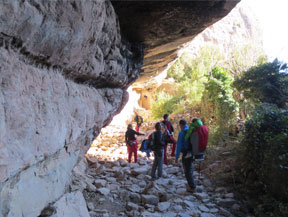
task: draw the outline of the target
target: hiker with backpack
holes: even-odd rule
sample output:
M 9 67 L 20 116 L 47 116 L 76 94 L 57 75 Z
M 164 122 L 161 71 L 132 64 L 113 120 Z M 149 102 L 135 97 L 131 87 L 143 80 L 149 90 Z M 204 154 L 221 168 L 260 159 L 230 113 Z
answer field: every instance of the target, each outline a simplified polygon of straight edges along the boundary
M 134 158 L 135 164 L 137 161 L 137 155 L 138 143 L 135 137 L 135 135 L 145 135 L 134 130 L 133 129 L 132 124 L 128 124 L 127 130 L 125 134 L 125 141 L 127 146 L 128 156 L 128 161 L 130 164 L 132 156 L 133 152 L 134 154 Z
M 204 151 L 205 151 L 208 141 L 209 132 L 208 128 L 204 125 L 203 124 L 201 120 L 197 118 L 194 118 L 191 123 L 187 132 L 185 136 L 185 140 L 188 141 L 189 145 L 186 157 L 185 158 L 193 157 L 196 158 L 203 158 Z
M 165 137 L 162 131 L 161 123 L 159 122 L 157 122 L 155 126 L 156 131 L 151 134 L 149 138 L 151 148 L 154 153 L 154 161 L 153 163 L 151 175 L 152 179 L 156 179 L 156 169 L 158 173 L 157 179 L 158 178 L 162 177 L 163 165 L 164 150 L 165 144 Z
M 187 140 L 185 140 L 185 135 L 186 135 L 189 128 L 187 124 L 186 120 L 183 119 L 179 121 L 179 123 L 181 130 L 178 135 L 177 143 L 177 147 L 175 159 L 175 162 L 178 163 L 178 159 L 180 155 L 181 152 L 182 154 L 182 163 L 184 171 L 185 177 L 187 181 L 189 187 L 186 189 L 189 191 L 193 191 L 196 187 L 195 182 L 194 184 L 193 169 L 193 162 L 192 158 L 185 158 L 187 154 L 189 146 L 189 144 Z
M 150 142 L 149 139 L 144 139 L 141 144 L 141 146 L 139 150 L 142 152 L 145 152 L 146 153 L 146 157 L 148 158 L 152 155 L 150 155 L 151 150 L 149 142 Z M 151 137 L 150 138 L 151 140 Z
M 164 162 L 167 166 L 168 165 L 167 154 L 167 149 L 168 143 L 172 143 L 171 156 L 175 156 L 176 145 L 176 141 L 174 137 L 173 138 L 174 128 L 172 124 L 169 120 L 169 116 L 168 114 L 164 114 L 162 124 L 165 126 L 166 138 L 165 137 L 166 145 L 164 151 Z
M 134 120 L 136 123 L 136 131 L 139 132 L 141 124 L 143 123 L 143 118 L 135 112 L 136 116 Z

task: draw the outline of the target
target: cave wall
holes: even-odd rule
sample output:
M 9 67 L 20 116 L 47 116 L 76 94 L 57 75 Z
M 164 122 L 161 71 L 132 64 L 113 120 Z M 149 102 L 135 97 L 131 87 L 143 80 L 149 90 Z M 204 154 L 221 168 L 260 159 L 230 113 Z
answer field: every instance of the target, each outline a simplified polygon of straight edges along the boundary
M 170 45 L 175 41 L 175 46 L 192 37 L 213 21 L 213 15 L 218 19 L 230 10 L 223 5 L 208 19 L 200 22 L 201 18 L 189 22 L 196 23 L 193 30 L 187 39 L 173 35 L 171 29 L 171 37 L 165 33 L 166 40 L 152 42 L 144 37 L 147 32 L 141 32 L 141 25 L 146 31 L 151 23 L 145 21 L 141 22 L 140 16 L 134 18 L 138 20 L 137 37 L 133 38 L 128 37 L 122 22 L 118 23 L 117 16 L 110 1 L 98 0 L 69 1 L 63 0 L 52 1 L 42 0 L 22 0 L 20 1 L 0 1 L 0 199 L 0 217 L 38 216 L 45 211 L 48 205 L 55 203 L 59 210 L 69 210 L 65 205 L 65 197 L 74 197 L 83 202 L 81 193 L 69 194 L 69 187 L 71 180 L 71 172 L 79 160 L 83 157 L 92 141 L 99 133 L 101 128 L 109 123 L 114 115 L 121 111 L 128 98 L 126 88 L 136 80 L 141 69 L 144 52 L 147 56 L 146 60 L 152 54 L 165 59 L 165 52 L 157 49 L 166 44 L 173 50 Z M 163 38 L 162 30 L 157 28 L 153 34 Z M 122 16 L 119 9 L 114 5 L 121 21 Z M 163 16 L 162 22 L 166 23 L 167 17 Z M 170 26 L 163 25 L 163 31 Z M 171 7 L 164 11 L 169 14 Z M 133 24 L 131 17 L 127 22 Z M 188 25 L 186 32 L 190 32 Z M 75 216 L 82 216 L 78 212 Z M 171 23 L 172 27 L 177 24 Z M 80 210 L 87 215 L 86 211 Z M 191 6 L 190 11 L 194 13 Z M 156 26 L 162 24 L 158 22 Z
M 118 23 L 111 3 L 107 1 L 0 1 L 0 159 L 0 216 L 38 216 L 48 204 L 57 200 L 67 191 L 71 178 L 71 171 L 79 159 L 83 157 L 95 137 L 100 131 L 124 105 L 128 97 L 125 88 L 138 77 L 139 71 L 138 53 L 132 49 L 129 43 L 122 40 Z

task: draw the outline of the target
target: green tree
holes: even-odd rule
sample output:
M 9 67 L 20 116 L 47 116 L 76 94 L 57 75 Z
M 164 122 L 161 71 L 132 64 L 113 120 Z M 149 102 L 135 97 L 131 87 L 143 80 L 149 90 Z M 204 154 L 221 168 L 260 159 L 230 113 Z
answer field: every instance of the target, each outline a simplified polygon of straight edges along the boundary
M 184 99 L 183 101 L 183 96 L 179 95 L 175 96 L 172 96 L 162 91 L 156 94 L 156 101 L 152 106 L 152 114 L 153 118 L 158 119 L 162 118 L 163 114 L 167 114 L 165 113 L 171 114 L 177 110 L 180 108 L 178 107 L 183 107 Z
M 281 63 L 277 59 L 272 62 L 263 64 L 259 66 L 253 67 L 243 73 L 242 77 L 238 79 L 234 82 L 234 86 L 240 91 L 243 91 L 244 97 L 256 103 L 269 103 L 276 104 L 280 108 L 286 108 L 286 105 L 288 97 L 288 74 L 284 71 L 288 69 L 286 64 L 282 65 L 280 70 Z
M 214 67 L 208 76 L 208 81 L 205 86 L 205 90 L 202 97 L 201 114 L 204 118 L 203 118 L 206 123 L 212 126 L 216 129 L 215 135 L 222 137 L 228 133 L 230 127 L 237 114 L 238 110 L 238 103 L 234 99 L 232 95 L 233 91 L 231 85 L 233 80 L 223 68 L 219 67 Z

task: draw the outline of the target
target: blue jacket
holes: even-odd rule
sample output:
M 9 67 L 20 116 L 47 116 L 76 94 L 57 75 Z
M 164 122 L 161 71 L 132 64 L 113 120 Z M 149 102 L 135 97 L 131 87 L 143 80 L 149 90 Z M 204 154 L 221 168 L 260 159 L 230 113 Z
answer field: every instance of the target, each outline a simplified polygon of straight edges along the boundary
M 180 155 L 182 149 L 187 149 L 188 147 L 188 141 L 186 140 L 185 139 L 186 132 L 188 131 L 189 127 L 187 124 L 183 129 L 179 132 L 177 142 L 176 155 L 176 159 L 178 159 Z

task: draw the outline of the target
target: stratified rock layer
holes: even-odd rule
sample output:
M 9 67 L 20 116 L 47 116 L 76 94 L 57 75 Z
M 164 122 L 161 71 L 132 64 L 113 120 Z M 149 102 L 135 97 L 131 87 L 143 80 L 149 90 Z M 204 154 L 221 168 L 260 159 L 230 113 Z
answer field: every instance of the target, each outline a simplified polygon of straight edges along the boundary
M 6 43 L 18 48 L 20 53 L 33 64 L 42 65 L 61 69 L 65 77 L 81 83 L 88 83 L 97 87 L 114 86 L 127 86 L 131 81 L 136 79 L 141 59 L 141 53 L 139 49 L 135 49 L 121 39 L 119 26 L 115 18 L 116 16 L 113 8 L 110 2 L 101 0 L 93 1 L 68 1 L 64 0 L 52 1 L 40 0 L 42 1 L 27 0 L 29 1 L 18 1 L 4 2 L 0 3 L 0 44 Z

